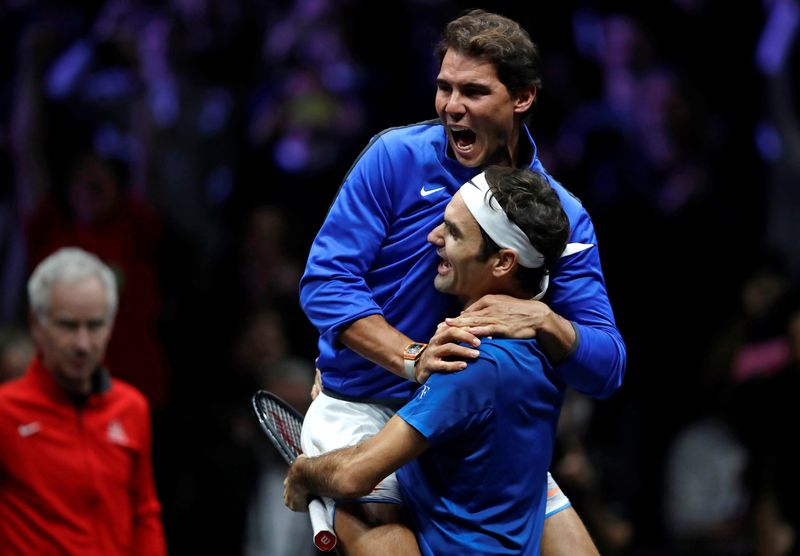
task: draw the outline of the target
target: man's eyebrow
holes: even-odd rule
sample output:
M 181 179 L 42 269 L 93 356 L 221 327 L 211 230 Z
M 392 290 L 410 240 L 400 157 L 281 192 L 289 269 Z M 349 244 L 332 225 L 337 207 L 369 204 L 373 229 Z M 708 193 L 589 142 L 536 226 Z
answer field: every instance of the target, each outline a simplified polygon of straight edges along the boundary
M 483 92 L 489 92 L 491 89 L 487 84 L 479 82 L 470 82 L 462 84 L 462 88 L 468 91 Z
M 63 317 L 55 316 L 52 321 L 60 325 L 71 326 L 77 326 L 83 323 L 90 325 L 102 325 L 107 321 L 107 317 L 93 317 L 85 320 L 77 318 L 71 317 Z
M 444 218 L 443 222 L 449 233 L 455 237 L 459 237 L 461 235 L 460 230 L 456 224 Z
M 462 83 L 455 83 L 462 89 L 478 92 L 489 92 L 491 89 L 490 85 L 486 83 L 478 81 L 469 81 Z M 437 77 L 436 82 L 436 86 L 453 86 L 452 82 L 446 78 L 441 77 Z

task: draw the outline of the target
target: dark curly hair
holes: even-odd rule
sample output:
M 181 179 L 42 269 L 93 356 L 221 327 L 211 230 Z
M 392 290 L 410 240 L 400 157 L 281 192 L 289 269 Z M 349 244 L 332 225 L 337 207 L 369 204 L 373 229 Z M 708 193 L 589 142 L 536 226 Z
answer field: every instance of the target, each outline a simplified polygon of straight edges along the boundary
M 471 10 L 447 24 L 442 35 L 440 42 L 436 45 L 435 52 L 441 64 L 446 52 L 450 49 L 474 57 L 487 59 L 494 65 L 499 79 L 512 94 L 516 94 L 534 85 L 538 91 L 541 87 L 541 64 L 538 49 L 526 31 L 516 22 L 503 16 L 481 10 Z
M 561 255 L 567 243 L 570 231 L 569 222 L 557 194 L 543 174 L 526 169 L 518 169 L 500 166 L 490 166 L 485 169 L 485 176 L 491 192 L 510 220 L 524 232 L 532 244 L 546 259 L 543 268 L 528 268 L 518 265 L 515 277 L 520 288 L 527 292 L 532 292 L 531 298 L 539 292 L 539 285 L 544 272 L 548 272 Z M 478 256 L 479 260 L 484 261 L 501 249 L 481 227 L 483 241 Z

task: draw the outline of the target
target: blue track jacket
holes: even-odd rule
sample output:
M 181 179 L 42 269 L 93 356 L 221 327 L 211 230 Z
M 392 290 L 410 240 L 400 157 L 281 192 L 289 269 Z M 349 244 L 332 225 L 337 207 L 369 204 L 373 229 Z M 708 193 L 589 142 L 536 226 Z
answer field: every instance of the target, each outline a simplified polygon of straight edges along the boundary
M 311 248 L 301 284 L 300 300 L 304 311 L 320 333 L 318 366 L 321 370 L 325 390 L 340 397 L 397 403 L 409 399 L 418 386 L 353 353 L 337 340 L 341 329 L 353 321 L 374 314 L 382 315 L 387 322 L 416 341 L 427 342 L 445 316 L 457 316 L 459 309 L 456 299 L 436 292 L 433 283 L 439 259 L 433 246 L 427 242 L 427 234 L 442 221 L 445 206 L 462 184 L 482 171 L 478 168 L 466 168 L 449 155 L 445 129 L 439 119 L 384 131 L 374 137 L 350 169 Z M 567 385 L 597 398 L 609 397 L 620 385 L 625 371 L 626 349 L 616 325 L 606 291 L 593 225 L 579 200 L 547 174 L 536 156 L 536 147 L 526 127 L 520 141 L 529 141 L 533 155 L 528 167 L 545 175 L 558 194 L 571 225 L 570 246 L 551 271 L 550 286 L 543 301 L 555 312 L 574 322 L 578 335 L 577 349 L 554 369 L 555 375 Z

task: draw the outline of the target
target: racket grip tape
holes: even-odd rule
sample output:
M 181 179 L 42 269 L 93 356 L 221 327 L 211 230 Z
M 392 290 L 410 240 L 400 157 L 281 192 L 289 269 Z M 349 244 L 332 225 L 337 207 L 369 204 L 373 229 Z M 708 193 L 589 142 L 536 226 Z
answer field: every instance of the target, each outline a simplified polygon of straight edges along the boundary
M 334 532 L 330 517 L 330 513 L 324 503 L 319 498 L 315 498 L 309 504 L 309 515 L 313 531 L 313 542 L 318 549 L 325 552 L 333 550 L 337 543 L 337 538 Z

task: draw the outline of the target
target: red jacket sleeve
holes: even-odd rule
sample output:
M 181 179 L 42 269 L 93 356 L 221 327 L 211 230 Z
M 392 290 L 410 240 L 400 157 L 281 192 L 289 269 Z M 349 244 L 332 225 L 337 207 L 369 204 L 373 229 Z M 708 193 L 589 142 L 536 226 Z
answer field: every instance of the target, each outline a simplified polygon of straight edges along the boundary
M 152 464 L 152 438 L 149 411 L 146 407 L 142 418 L 145 428 L 146 441 L 135 470 L 132 487 L 133 529 L 133 544 L 131 552 L 132 556 L 162 556 L 167 554 L 166 545 L 161 517 L 161 508 L 156 492 Z

